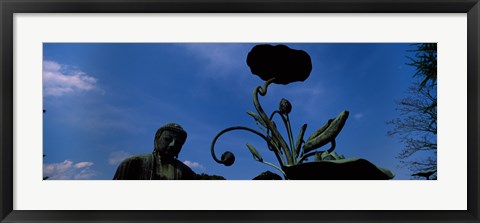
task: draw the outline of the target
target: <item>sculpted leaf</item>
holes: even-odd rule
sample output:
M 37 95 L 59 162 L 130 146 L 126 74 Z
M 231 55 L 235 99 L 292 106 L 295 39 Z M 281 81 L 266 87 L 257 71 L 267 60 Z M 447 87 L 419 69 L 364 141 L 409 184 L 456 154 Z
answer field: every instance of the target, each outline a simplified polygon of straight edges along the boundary
M 303 148 L 305 153 L 309 153 L 308 152 L 321 147 L 327 144 L 336 138 L 339 133 L 342 129 L 348 117 L 349 113 L 348 111 L 343 111 L 334 119 L 329 120 L 326 124 L 312 134 L 306 142 Z
M 255 160 L 261 162 L 263 162 L 263 159 L 257 150 L 251 145 L 247 143 L 248 144 L 246 144 L 248 148 L 254 157 Z
M 303 124 L 297 137 L 297 140 L 295 146 L 295 151 L 297 156 L 299 155 L 301 147 L 301 145 L 303 141 L 304 134 L 306 130 L 307 126 L 307 124 Z
M 248 111 L 247 113 L 254 118 L 256 122 L 261 124 L 263 127 L 267 128 L 267 126 L 261 117 L 257 114 L 251 111 Z

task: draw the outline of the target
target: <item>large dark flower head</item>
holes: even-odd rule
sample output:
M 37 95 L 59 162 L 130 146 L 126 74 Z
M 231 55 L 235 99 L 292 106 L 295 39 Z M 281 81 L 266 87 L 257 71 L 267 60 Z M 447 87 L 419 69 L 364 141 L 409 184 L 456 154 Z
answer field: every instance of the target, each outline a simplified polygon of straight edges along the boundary
M 312 69 L 311 58 L 305 51 L 292 49 L 284 45 L 278 45 L 274 46 L 266 44 L 263 44 L 254 46 L 247 56 L 247 63 L 250 68 L 252 73 L 259 76 L 261 79 L 266 81 L 272 78 L 276 78 L 272 83 L 281 84 L 287 84 L 293 82 L 306 80 L 309 76 Z

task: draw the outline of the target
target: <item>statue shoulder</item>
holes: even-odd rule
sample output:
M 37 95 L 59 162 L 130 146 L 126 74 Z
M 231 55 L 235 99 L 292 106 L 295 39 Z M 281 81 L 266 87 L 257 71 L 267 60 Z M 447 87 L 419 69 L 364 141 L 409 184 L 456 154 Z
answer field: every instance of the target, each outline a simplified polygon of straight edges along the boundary
M 134 155 L 126 158 L 121 162 L 122 164 L 127 163 L 133 163 L 149 161 L 152 159 L 152 155 L 150 154 L 140 154 L 138 155 Z
M 177 162 L 176 166 L 181 168 L 184 169 L 191 169 L 191 168 L 181 161 L 177 159 L 176 162 Z
M 177 160 L 177 167 L 182 170 L 184 179 L 193 179 L 196 175 L 196 173 L 188 166 L 179 160 Z
M 147 174 L 144 170 L 151 166 L 152 162 L 152 154 L 141 154 L 132 156 L 131 156 L 123 160 L 119 165 L 113 179 L 116 180 L 139 180 L 148 179 Z

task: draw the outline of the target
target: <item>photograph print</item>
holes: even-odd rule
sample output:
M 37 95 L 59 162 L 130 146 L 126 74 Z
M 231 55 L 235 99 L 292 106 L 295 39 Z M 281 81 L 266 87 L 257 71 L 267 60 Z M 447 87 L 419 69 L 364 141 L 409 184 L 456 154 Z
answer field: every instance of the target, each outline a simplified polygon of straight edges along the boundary
M 437 180 L 437 43 L 277 43 L 43 43 L 43 180 Z

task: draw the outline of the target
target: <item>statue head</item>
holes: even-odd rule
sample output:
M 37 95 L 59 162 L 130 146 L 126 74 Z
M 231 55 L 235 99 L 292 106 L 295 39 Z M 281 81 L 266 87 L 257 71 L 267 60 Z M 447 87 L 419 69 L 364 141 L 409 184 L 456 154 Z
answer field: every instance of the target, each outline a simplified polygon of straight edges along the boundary
M 156 153 L 162 157 L 167 159 L 172 158 L 177 158 L 180 151 L 187 138 L 187 134 L 183 128 L 179 125 L 175 123 L 169 123 L 159 128 L 156 133 L 154 141 L 154 153 Z

